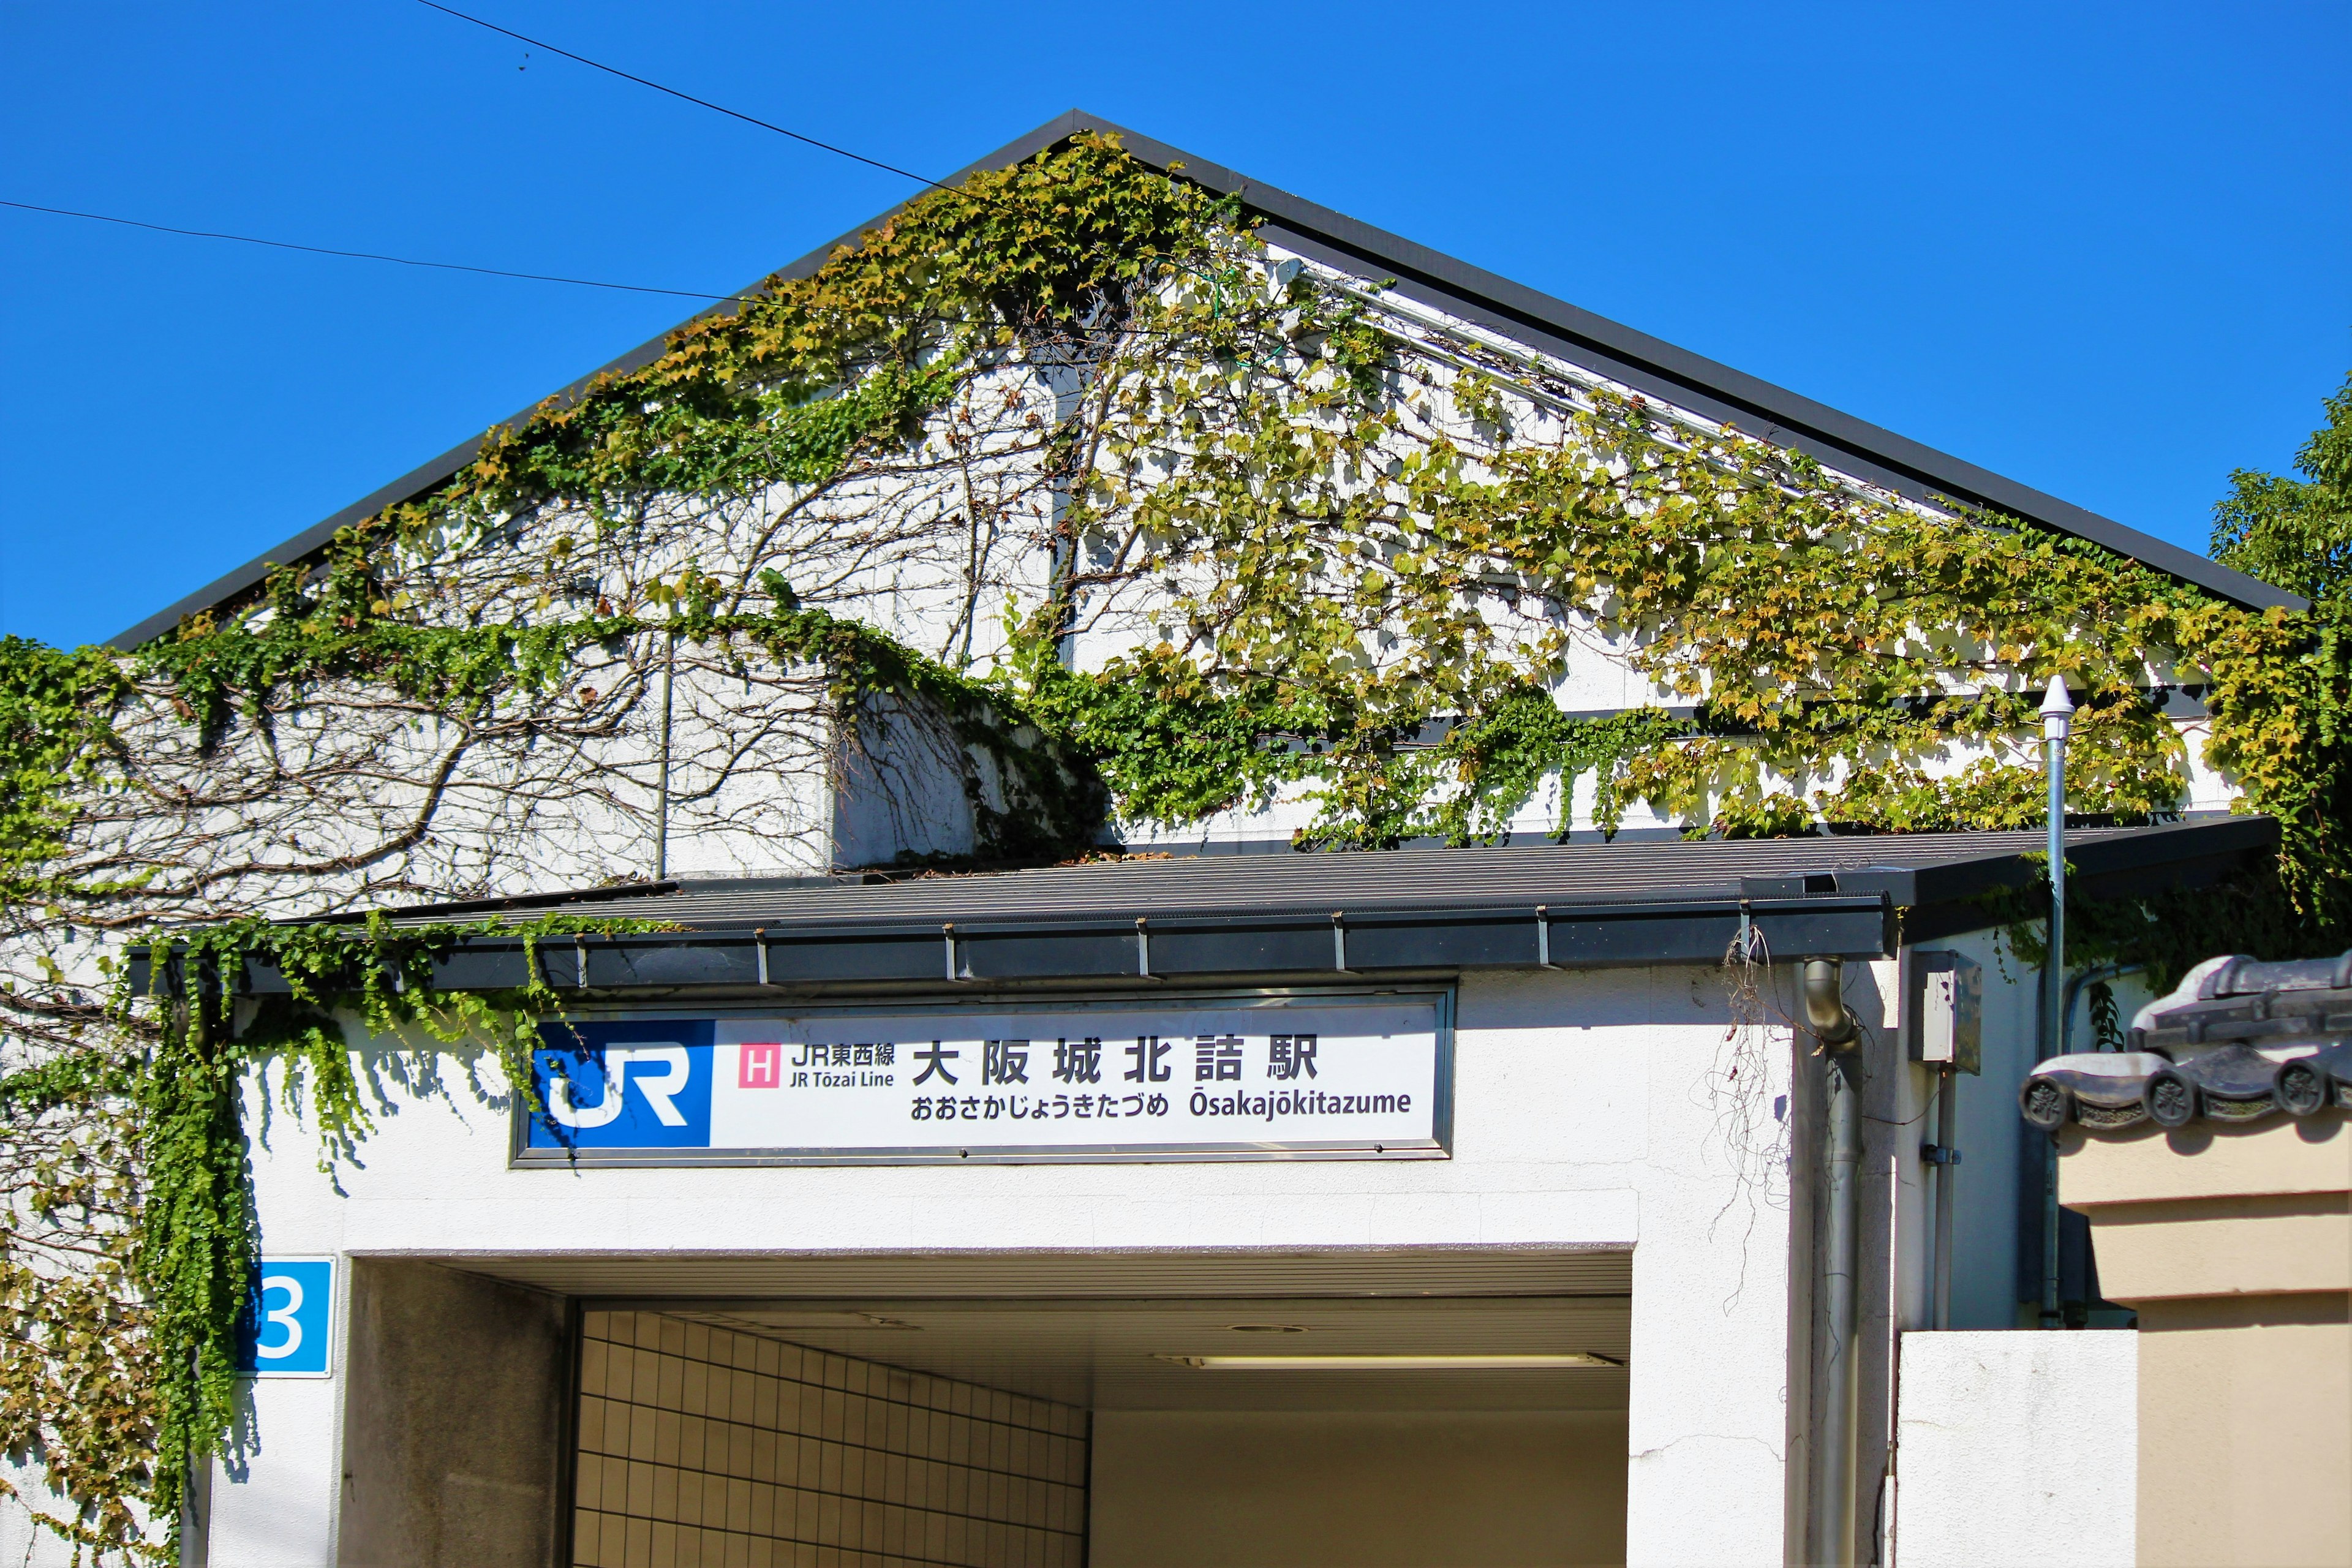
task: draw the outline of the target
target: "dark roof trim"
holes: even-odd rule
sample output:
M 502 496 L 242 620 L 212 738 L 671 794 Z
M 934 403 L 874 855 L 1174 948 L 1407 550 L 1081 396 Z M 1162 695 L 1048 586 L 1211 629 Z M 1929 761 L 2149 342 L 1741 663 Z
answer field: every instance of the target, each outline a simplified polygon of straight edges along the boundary
M 1401 910 L 1150 920 L 1087 918 L 1008 922 L 835 926 L 818 930 L 710 929 L 538 942 L 540 979 L 561 993 L 870 991 L 1050 982 L 1342 981 L 1475 969 L 1587 969 L 1657 963 L 1718 963 L 1746 919 L 1761 933 L 1776 959 L 1879 957 L 1895 950 L 1895 910 L 1882 894 L 1543 907 Z M 436 990 L 495 991 L 523 985 L 530 973 L 524 942 L 516 937 L 472 937 L 434 960 Z M 248 963 L 243 991 L 251 994 L 285 994 L 287 982 L 267 964 Z M 143 954 L 133 959 L 133 987 L 145 984 Z
M 564 914 L 618 914 L 696 931 L 766 929 L 782 936 L 926 931 L 1087 926 L 1129 931 L 1139 918 L 1150 923 L 1294 917 L 1326 922 L 1336 910 L 1349 916 L 1579 909 L 1619 912 L 1822 895 L 1883 897 L 1897 909 L 1992 924 L 1982 895 L 2034 883 L 2046 836 L 2032 830 L 1900 835 L 1844 835 L 1717 842 L 1662 841 L 1158 858 L 945 876 L 686 879 L 635 898 L 539 907 Z M 2067 849 L 2075 889 L 2091 899 L 2141 892 L 2235 869 L 2275 846 L 2278 824 L 2264 816 L 2228 815 L 2154 826 L 2070 828 Z M 393 910 L 395 925 L 446 918 L 437 910 Z
M 2090 541 L 2249 607 L 2306 608 L 2309 601 L 2242 573 L 1758 378 L 1496 275 L 1128 132 L 1121 132 L 1126 148 L 1154 167 L 1182 159 L 1185 176 L 1222 192 L 1233 192 L 1269 220 L 1258 232 L 1281 245 L 1357 273 L 1396 278 L 1398 292 L 1716 421 L 1813 457 L 1832 468 L 1918 501 L 1955 500 L 1993 510 Z
M 948 177 L 950 185 L 974 173 L 1007 167 L 1087 130 L 1116 134 L 1129 152 L 1155 169 L 1181 164 L 1183 177 L 1240 200 L 1266 221 L 1259 232 L 1277 244 L 1354 273 L 1397 279 L 1397 292 L 1719 422 L 1811 455 L 1832 468 L 1918 500 L 1953 500 L 1989 508 L 2092 542 L 2246 606 L 2304 608 L 2308 601 L 2210 560 L 1580 308 L 1273 187 L 1084 111 L 1073 110 Z M 125 630 L 111 645 L 131 649 L 260 583 L 273 567 L 303 560 L 323 547 L 339 530 L 436 489 L 472 460 L 486 438 L 477 436 Z M 599 375 L 640 368 L 667 351 L 667 331 L 561 389 L 553 399 L 568 401 Z M 835 252 L 900 209 L 896 205 L 779 270 L 787 279 L 810 276 Z M 688 317 L 688 322 L 735 310 L 731 301 Z M 514 428 L 530 416 L 536 404 L 496 426 Z
M 1981 895 L 2032 883 L 2040 835 L 2022 832 L 1840 837 L 1664 846 L 1366 852 L 1205 862 L 1145 861 L 870 884 L 850 878 L 688 879 L 513 906 L 643 919 L 667 930 L 538 942 L 539 979 L 560 990 L 587 994 L 825 992 L 1021 983 L 1272 982 L 1471 971 L 1719 963 L 1744 922 L 1760 933 L 1773 960 L 1879 957 L 1908 943 L 1992 926 L 2005 917 Z M 2243 816 L 2134 829 L 2074 830 L 2068 854 L 2084 897 L 2109 897 L 2219 879 L 2275 844 L 2276 823 Z M 495 933 L 463 939 L 435 960 L 437 988 L 495 991 L 526 983 L 530 951 L 521 937 Z M 250 963 L 243 990 L 283 993 L 283 977 Z M 394 919 L 412 925 L 457 910 L 399 910 Z M 146 952 L 133 952 L 133 989 L 145 987 Z

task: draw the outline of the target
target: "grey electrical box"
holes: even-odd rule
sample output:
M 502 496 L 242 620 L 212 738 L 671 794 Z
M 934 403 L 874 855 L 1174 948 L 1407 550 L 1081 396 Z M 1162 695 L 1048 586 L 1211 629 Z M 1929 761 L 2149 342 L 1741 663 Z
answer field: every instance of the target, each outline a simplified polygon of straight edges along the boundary
M 1909 1056 L 1915 1061 L 1972 1074 L 1981 1072 L 1981 966 L 1958 952 L 1944 950 L 1914 950 L 1910 967 Z

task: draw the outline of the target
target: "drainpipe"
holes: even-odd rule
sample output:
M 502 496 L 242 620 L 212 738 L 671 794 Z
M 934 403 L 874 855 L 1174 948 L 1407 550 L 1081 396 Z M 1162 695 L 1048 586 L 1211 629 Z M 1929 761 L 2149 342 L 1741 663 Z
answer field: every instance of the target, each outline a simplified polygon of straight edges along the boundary
M 2056 1050 L 2050 1055 L 2064 1055 L 2070 1052 L 2076 1004 L 2084 990 L 2093 983 L 2147 971 L 2149 966 L 2142 962 L 2095 966 L 2071 976 L 2066 983 Z
M 2044 968 L 2043 1059 L 2063 1053 L 2066 1046 L 2062 1031 L 2066 1023 L 2064 947 L 2065 866 L 2064 861 L 2065 790 L 2064 768 L 2067 742 L 2074 706 L 2062 676 L 2054 672 L 2040 710 L 2042 722 L 2048 796 L 2047 821 L 2050 891 L 2047 951 Z M 2060 1301 L 2057 1140 L 2052 1133 L 2045 1154 L 2042 1203 L 2041 1328 L 2054 1329 L 2063 1326 Z
M 2045 1328 L 2063 1327 L 2058 1162 L 2054 1134 L 2044 1160 L 2042 1209 L 2042 1213 L 2040 1325 Z M 2146 963 L 2116 963 L 2095 966 L 2065 980 L 2053 1048 L 2044 1052 L 2044 1058 L 2067 1054 L 2071 1047 L 2076 1005 L 2084 990 L 2093 982 L 2146 971 Z
M 1956 1196 L 1958 1070 L 1948 1063 L 1937 1073 L 1936 1146 L 1930 1171 L 1935 1184 L 1933 1215 L 1933 1265 L 1931 1281 L 1931 1326 L 1936 1331 L 1950 1329 L 1951 1268 Z
M 1860 1096 L 1862 1082 L 1858 1024 L 1842 1000 L 1842 963 L 1835 959 L 1812 959 L 1804 963 L 1802 988 L 1806 1026 L 1827 1056 L 1828 1097 L 1827 1202 L 1821 1281 L 1827 1340 L 1822 1383 L 1824 1404 L 1814 1476 L 1813 1560 L 1834 1568 L 1849 1568 L 1855 1561 L 1855 1499 L 1858 1382 L 1853 1368 L 1857 1328 L 1858 1194 L 1862 1139 Z
M 667 637 L 661 678 L 661 710 L 656 785 L 654 879 L 661 881 L 667 877 L 674 677 L 677 634 L 673 628 Z

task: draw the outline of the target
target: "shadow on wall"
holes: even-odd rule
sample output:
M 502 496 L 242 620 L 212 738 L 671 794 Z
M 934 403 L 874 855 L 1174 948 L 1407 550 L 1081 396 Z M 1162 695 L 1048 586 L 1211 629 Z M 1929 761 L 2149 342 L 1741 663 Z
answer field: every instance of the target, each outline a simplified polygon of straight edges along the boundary
M 343 1450 L 345 1471 L 337 1562 L 347 1568 L 540 1568 L 553 1559 L 558 1540 L 570 1342 L 563 1302 L 540 1292 L 425 1264 L 361 1259 L 352 1263 Z M 236 1568 L 215 1546 L 215 1568 Z
M 1357 1413 L 1102 1411 L 1096 1415 L 1088 1568 L 1531 1568 L 1625 1562 L 1628 1419 L 1623 1412 L 1465 1412 Z

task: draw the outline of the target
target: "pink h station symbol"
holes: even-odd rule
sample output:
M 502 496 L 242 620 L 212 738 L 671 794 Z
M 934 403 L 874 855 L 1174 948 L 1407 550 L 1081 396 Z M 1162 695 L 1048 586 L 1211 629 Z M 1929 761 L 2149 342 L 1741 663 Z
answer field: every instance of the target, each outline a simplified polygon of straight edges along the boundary
M 739 1087 L 742 1089 L 768 1089 L 779 1087 L 782 1044 L 777 1042 L 745 1042 L 739 1047 Z

